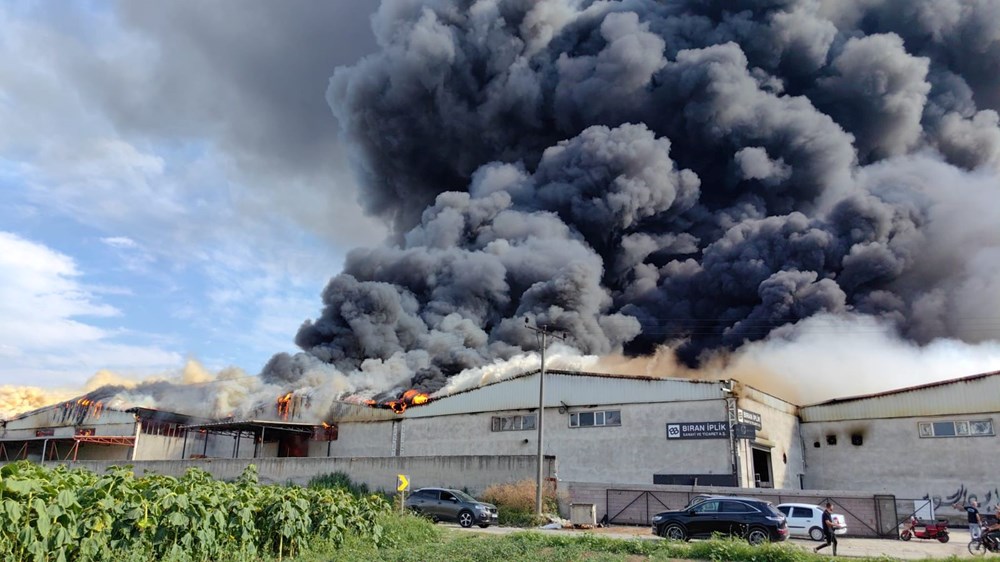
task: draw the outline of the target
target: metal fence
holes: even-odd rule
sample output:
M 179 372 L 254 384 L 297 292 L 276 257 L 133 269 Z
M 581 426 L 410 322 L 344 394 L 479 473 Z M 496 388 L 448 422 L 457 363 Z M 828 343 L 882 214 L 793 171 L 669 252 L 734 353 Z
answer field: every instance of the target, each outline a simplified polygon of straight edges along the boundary
M 857 496 L 853 497 L 832 495 L 828 496 L 810 494 L 808 490 L 734 489 L 730 494 L 763 499 L 777 505 L 784 503 L 800 503 L 823 505 L 828 502 L 833 505 L 834 511 L 845 516 L 849 535 L 861 537 L 898 537 L 900 525 L 913 514 L 921 511 L 920 501 L 930 501 L 898 499 L 891 495 Z M 606 523 L 624 525 L 651 525 L 651 517 L 661 511 L 682 509 L 696 496 L 707 492 L 691 491 L 658 491 L 630 489 L 610 489 L 606 489 Z

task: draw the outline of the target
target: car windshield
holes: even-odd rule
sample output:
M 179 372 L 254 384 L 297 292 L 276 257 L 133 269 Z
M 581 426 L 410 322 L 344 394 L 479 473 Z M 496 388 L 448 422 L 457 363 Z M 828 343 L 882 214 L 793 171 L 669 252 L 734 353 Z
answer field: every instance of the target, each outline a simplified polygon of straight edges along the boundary
M 476 502 L 477 500 L 471 496 L 459 490 L 452 490 L 451 492 L 459 499 L 464 502 Z

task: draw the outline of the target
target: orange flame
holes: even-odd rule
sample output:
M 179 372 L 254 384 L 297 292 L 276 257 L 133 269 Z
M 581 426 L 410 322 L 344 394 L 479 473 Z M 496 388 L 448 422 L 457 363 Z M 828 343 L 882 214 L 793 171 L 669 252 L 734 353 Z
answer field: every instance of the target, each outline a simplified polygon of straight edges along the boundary
M 72 409 L 76 415 L 82 414 L 86 416 L 92 416 L 97 419 L 99 419 L 105 406 L 102 402 L 96 401 L 96 402 L 86 398 L 80 398 L 76 400 L 63 403 L 63 409 L 68 412 Z
M 430 398 L 426 393 L 422 393 L 414 389 L 409 389 L 399 399 L 387 402 L 381 405 L 375 404 L 373 400 L 366 401 L 370 406 L 387 408 L 398 414 L 402 414 L 410 406 L 421 405 L 429 402 Z
M 293 394 L 289 391 L 288 393 L 278 398 L 276 403 L 277 413 L 284 420 L 288 420 L 292 407 L 292 400 Z

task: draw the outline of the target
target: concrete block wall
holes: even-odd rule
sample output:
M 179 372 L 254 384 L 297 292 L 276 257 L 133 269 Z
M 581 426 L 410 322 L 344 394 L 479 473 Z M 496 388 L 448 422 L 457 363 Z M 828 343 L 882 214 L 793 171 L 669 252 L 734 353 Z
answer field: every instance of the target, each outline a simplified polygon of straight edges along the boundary
M 409 478 L 411 489 L 433 486 L 467 489 L 473 494 L 479 494 L 492 484 L 515 482 L 536 477 L 536 457 L 529 455 L 492 456 L 477 455 L 473 456 L 452 456 L 337 458 L 269 458 L 247 459 L 193 459 L 187 460 L 116 462 L 101 461 L 55 462 L 46 465 L 64 464 L 103 473 L 108 466 L 130 464 L 138 477 L 148 472 L 179 477 L 191 466 L 204 469 L 218 479 L 231 480 L 237 478 L 250 463 L 257 466 L 261 483 L 293 483 L 303 485 L 315 476 L 336 472 L 345 472 L 355 482 L 368 484 L 369 488 L 395 492 L 397 474 L 405 474 Z M 546 456 L 545 476 L 550 478 L 555 472 L 555 458 Z

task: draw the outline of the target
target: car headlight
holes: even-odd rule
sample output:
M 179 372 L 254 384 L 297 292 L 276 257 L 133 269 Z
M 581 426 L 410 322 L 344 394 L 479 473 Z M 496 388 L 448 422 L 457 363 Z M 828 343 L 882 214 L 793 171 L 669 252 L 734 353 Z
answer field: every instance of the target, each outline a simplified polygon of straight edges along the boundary
M 490 509 L 486 506 L 482 505 L 477 505 L 476 508 L 480 511 L 484 512 L 488 512 L 489 510 Z
M 656 523 L 663 521 L 665 518 L 664 516 L 660 515 L 655 515 L 654 517 L 653 515 L 652 521 Z

